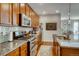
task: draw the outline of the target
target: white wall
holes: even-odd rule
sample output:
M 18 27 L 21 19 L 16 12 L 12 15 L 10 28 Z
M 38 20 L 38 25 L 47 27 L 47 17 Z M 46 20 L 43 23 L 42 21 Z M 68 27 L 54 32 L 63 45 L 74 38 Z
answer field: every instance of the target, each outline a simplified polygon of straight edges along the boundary
M 42 16 L 40 18 L 40 23 L 42 23 L 43 31 L 42 36 L 42 40 L 45 41 L 49 41 L 52 42 L 50 41 L 54 42 L 53 41 L 52 35 L 55 34 L 59 34 L 61 27 L 61 21 L 60 14 L 52 14 L 54 15 L 50 15 Z M 48 23 L 49 22 L 53 22 L 51 23 L 56 22 L 57 24 L 57 30 L 53 31 L 55 30 L 47 31 L 46 28 L 46 23 Z

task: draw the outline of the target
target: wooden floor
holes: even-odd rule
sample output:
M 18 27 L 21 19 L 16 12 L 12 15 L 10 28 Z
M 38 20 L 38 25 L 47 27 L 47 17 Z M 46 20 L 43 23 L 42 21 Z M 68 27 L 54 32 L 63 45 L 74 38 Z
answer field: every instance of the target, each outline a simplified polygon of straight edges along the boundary
M 53 42 L 42 42 L 42 45 L 53 46 Z
M 51 42 L 42 42 L 42 44 L 41 44 L 37 54 L 37 56 L 53 56 L 52 51 L 53 43 Z

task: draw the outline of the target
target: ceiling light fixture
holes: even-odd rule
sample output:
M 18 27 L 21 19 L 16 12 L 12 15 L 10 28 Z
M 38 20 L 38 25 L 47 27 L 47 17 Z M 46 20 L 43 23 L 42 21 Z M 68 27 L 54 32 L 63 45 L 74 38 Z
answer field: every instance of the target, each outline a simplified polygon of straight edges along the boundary
M 59 10 L 56 10 L 56 13 L 59 13 Z
M 71 7 L 71 2 L 69 5 L 68 17 L 69 17 L 68 24 L 70 24 L 71 20 L 70 19 Z
M 44 5 L 42 4 L 44 3 L 39 3 L 40 6 Z
M 43 14 L 46 14 L 46 11 L 43 11 Z

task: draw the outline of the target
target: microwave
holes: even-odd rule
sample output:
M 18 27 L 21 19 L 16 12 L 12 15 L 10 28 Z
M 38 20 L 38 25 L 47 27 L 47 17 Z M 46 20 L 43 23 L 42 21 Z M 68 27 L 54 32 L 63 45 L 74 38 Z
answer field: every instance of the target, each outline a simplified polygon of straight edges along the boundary
M 31 27 L 31 18 L 30 18 L 24 14 L 19 14 L 19 26 L 22 26 Z

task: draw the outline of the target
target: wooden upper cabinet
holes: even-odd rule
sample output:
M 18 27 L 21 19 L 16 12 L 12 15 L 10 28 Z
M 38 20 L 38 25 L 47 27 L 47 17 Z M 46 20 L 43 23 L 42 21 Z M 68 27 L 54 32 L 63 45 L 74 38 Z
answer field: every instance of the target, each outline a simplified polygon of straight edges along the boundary
M 31 19 L 32 22 L 33 20 L 34 13 L 32 9 L 30 8 L 29 12 L 29 16 Z
M 27 44 L 25 42 L 20 48 L 20 56 L 27 56 Z
M 26 11 L 26 16 L 30 17 L 30 8 L 28 4 L 25 5 Z
M 39 25 L 39 19 L 38 15 L 34 12 L 33 11 L 32 20 L 32 27 L 38 27 Z
M 10 11 L 9 15 L 10 19 L 9 17 L 9 22 L 12 26 L 13 25 L 12 22 L 13 21 L 12 14 L 13 13 L 12 8 L 12 4 L 8 4 L 11 5 L 9 7 L 10 9 L 9 13 Z
M 35 14 L 33 10 L 32 12 L 31 18 L 32 22 L 32 27 L 35 27 L 35 22 L 36 24 L 35 18 Z
M 21 3 L 20 6 L 20 13 L 25 14 L 26 14 L 25 11 L 26 13 L 25 4 L 26 3 Z
M 7 3 L 1 3 L 1 23 L 6 24 L 11 24 L 11 19 L 12 21 L 11 16 L 11 4 Z
M 25 14 L 27 16 L 31 18 L 32 23 L 32 27 L 37 27 L 39 24 L 39 17 L 29 5 L 30 4 L 24 3 L 19 3 L 21 4 L 17 3 L 11 3 L 13 4 L 9 3 L 1 3 L 0 6 L 0 23 L 3 24 L 17 25 L 19 24 L 19 13 Z
M 35 17 L 36 21 L 36 25 L 38 28 L 39 24 L 39 16 L 37 15 Z
M 19 7 L 19 3 L 16 3 L 12 4 L 13 6 L 12 5 L 13 9 L 13 25 L 18 25 L 19 23 L 19 15 L 20 11 L 19 13 L 20 8 Z
M 30 6 L 29 15 L 31 19 L 33 15 L 33 11 Z

